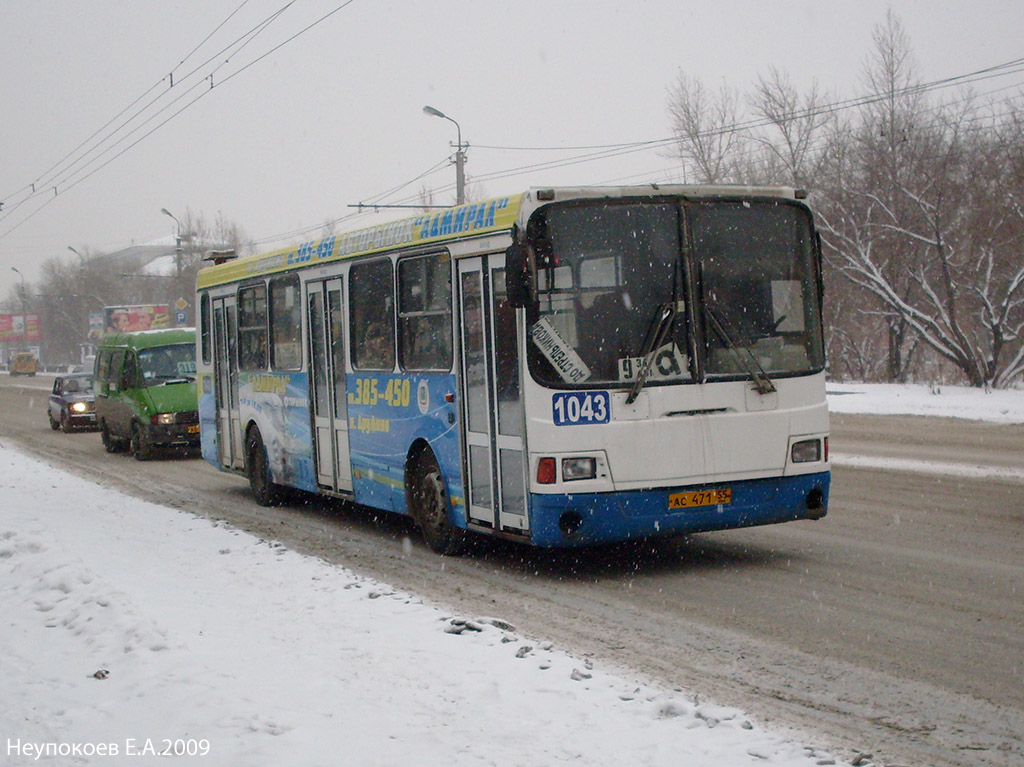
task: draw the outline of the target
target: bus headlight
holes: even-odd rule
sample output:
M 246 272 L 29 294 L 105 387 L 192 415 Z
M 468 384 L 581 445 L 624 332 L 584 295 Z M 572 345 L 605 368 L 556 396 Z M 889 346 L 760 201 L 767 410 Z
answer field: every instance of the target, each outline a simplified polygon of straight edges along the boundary
M 176 413 L 161 413 L 152 417 L 152 423 L 159 425 L 170 425 L 176 422 Z
M 592 457 L 571 457 L 562 459 L 562 477 L 563 481 L 569 481 L 591 479 L 596 478 L 597 464 L 596 458 Z
M 822 452 L 821 443 L 821 439 L 812 439 L 793 443 L 791 450 L 791 459 L 793 463 L 817 462 L 821 460 Z

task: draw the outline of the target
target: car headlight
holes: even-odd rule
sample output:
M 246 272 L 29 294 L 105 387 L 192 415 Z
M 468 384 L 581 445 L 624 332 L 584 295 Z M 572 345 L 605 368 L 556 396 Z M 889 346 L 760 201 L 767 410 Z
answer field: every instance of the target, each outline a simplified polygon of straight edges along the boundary
M 83 413 L 87 411 L 89 406 L 84 402 L 74 402 L 70 407 L 71 410 L 76 413 Z

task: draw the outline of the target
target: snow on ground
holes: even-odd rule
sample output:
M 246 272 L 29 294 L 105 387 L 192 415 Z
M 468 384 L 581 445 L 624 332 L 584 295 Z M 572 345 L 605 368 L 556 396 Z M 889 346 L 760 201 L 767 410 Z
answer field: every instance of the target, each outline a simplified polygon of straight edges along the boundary
M 938 416 L 1007 424 L 1024 424 L 1024 391 L 1017 389 L 986 392 L 975 388 L 950 386 L 932 387 L 921 385 L 855 384 L 831 384 L 827 385 L 829 409 L 834 413 Z M 957 460 L 937 461 L 845 454 L 837 444 L 831 454 L 831 465 L 881 469 L 964 478 L 990 478 L 1024 484 L 1024 468 L 1013 466 L 975 465 L 955 455 Z
M 976 388 L 957 386 L 944 386 L 873 384 L 845 384 L 829 383 L 826 387 L 830 412 L 849 413 L 938 416 L 1005 423 L 1024 423 L 1024 389 L 995 390 L 987 392 Z
M 140 501 L 60 471 L 8 448 L 0 448 L 0 715 L 0 751 L 8 765 L 48 764 L 154 764 L 162 753 L 194 753 L 172 763 L 239 766 L 511 765 L 776 765 L 799 767 L 831 762 L 827 755 L 785 740 L 753 724 L 740 711 L 702 703 L 693 694 L 657 688 L 602 669 L 544 643 L 526 639 L 494 617 L 452 615 L 350 571 L 189 514 Z
M 144 764 L 183 753 L 174 764 L 269 766 L 500 765 L 620 764 L 627 765 L 779 765 L 787 767 L 835 763 L 829 755 L 789 741 L 750 722 L 742 712 L 699 701 L 699 691 L 664 690 L 523 636 L 494 616 L 454 616 L 380 583 L 226 526 L 138 500 L 67 474 L 0 444 L 0 746 L 4 764 Z M 837 412 L 917 412 L 1024 423 L 1024 392 L 986 394 L 944 387 L 940 396 L 923 387 L 830 386 L 830 403 Z

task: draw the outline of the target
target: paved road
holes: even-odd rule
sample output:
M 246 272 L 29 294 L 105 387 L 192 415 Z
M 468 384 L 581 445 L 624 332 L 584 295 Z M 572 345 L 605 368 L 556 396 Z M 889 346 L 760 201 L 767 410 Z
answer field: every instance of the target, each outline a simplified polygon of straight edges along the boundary
M 96 433 L 65 435 L 47 428 L 45 412 L 47 378 L 10 380 L 0 380 L 0 437 L 67 469 L 131 493 L 232 524 L 378 578 L 468 615 L 505 617 L 526 635 L 549 640 L 605 663 L 745 709 L 762 723 L 793 730 L 793 736 L 851 759 L 858 750 L 887 765 L 1024 766 L 1024 430 L 1024 426 L 1001 426 L 934 418 L 833 416 L 832 444 L 835 460 L 830 512 L 827 519 L 584 552 L 540 552 L 501 542 L 482 541 L 467 557 L 441 559 L 424 548 L 403 519 L 318 499 L 292 508 L 265 510 L 252 503 L 243 479 L 217 473 L 198 459 L 167 456 L 142 465 L 125 456 L 104 454 Z

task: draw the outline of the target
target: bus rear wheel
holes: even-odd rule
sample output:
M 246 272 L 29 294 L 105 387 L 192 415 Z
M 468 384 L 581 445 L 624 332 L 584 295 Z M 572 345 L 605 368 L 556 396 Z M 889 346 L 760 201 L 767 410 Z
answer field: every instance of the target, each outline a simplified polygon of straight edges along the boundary
M 452 524 L 450 502 L 442 474 L 435 456 L 429 450 L 425 450 L 413 462 L 407 482 L 407 503 L 411 515 L 419 528 L 429 548 L 442 555 L 454 555 L 463 552 L 466 544 L 466 531 Z
M 247 440 L 246 461 L 247 474 L 252 492 L 258 504 L 262 506 L 277 506 L 285 499 L 285 488 L 273 482 L 271 478 L 268 458 L 266 449 L 259 431 L 254 428 L 250 433 Z

